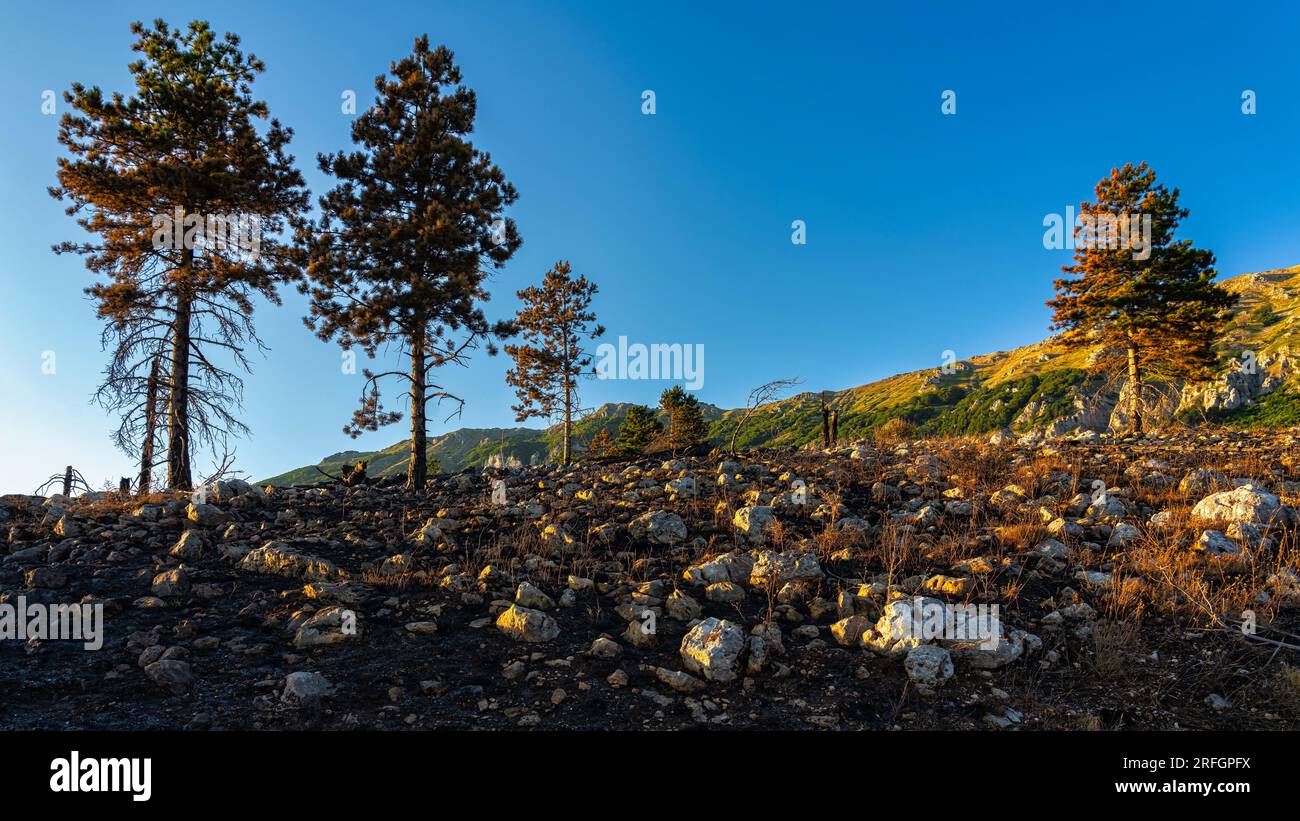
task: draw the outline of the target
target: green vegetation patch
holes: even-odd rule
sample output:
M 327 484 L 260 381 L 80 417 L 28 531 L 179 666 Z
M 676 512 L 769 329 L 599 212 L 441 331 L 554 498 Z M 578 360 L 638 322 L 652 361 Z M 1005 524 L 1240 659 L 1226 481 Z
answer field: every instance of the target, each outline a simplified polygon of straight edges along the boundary
M 1294 391 L 1278 390 L 1265 396 L 1253 405 L 1233 411 L 1208 414 L 1209 421 L 1245 429 L 1268 429 L 1300 426 L 1300 392 Z

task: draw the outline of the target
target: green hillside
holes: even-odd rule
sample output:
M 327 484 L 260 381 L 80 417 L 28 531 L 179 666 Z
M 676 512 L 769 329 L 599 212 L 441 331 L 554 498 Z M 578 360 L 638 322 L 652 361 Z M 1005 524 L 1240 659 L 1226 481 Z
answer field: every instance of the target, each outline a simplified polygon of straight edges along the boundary
M 427 452 L 431 472 L 453 472 L 468 468 L 481 468 L 493 460 L 516 460 L 523 465 L 545 461 L 560 450 L 562 431 L 559 425 L 546 429 L 524 428 L 464 428 L 428 440 Z M 345 451 L 327 457 L 315 466 L 302 467 L 262 480 L 259 484 L 289 485 L 315 483 L 326 479 L 315 467 L 334 475 L 358 461 L 367 460 L 369 476 L 404 476 L 409 460 L 408 442 L 404 440 L 381 451 Z M 576 450 L 580 451 L 603 428 L 612 435 L 616 433 L 631 403 L 615 403 L 604 405 L 574 423 L 572 435 Z M 713 406 L 703 405 L 706 420 L 718 418 L 723 412 Z

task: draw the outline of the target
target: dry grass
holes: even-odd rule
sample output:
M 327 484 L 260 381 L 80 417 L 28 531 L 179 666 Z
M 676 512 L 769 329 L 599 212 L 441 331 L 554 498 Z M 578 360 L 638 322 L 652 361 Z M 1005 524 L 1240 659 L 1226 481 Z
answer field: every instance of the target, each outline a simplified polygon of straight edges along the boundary
M 1124 554 L 1122 567 L 1117 569 L 1106 598 L 1109 613 L 1117 617 L 1125 613 L 1140 612 L 1145 608 L 1204 627 L 1232 626 L 1239 622 L 1245 610 L 1254 610 L 1260 620 L 1271 619 L 1285 597 L 1274 597 L 1266 602 L 1259 599 L 1258 592 L 1266 588 L 1269 576 L 1300 572 L 1300 552 L 1295 549 L 1295 531 L 1279 531 L 1280 543 L 1273 552 L 1245 552 L 1239 557 L 1211 557 L 1191 548 L 1203 527 L 1182 512 L 1169 530 L 1158 533 L 1148 532 Z
M 1278 708 L 1286 716 L 1293 719 L 1300 718 L 1300 668 L 1284 662 L 1265 682 L 1266 695 Z
M 888 421 L 876 428 L 873 434 L 875 442 L 880 446 L 889 447 L 915 438 L 916 432 L 916 425 L 901 418 L 896 418 Z
M 88 517 L 117 516 L 128 514 L 145 504 L 163 505 L 176 500 L 189 498 L 189 494 L 182 492 L 154 492 L 142 496 L 132 495 L 123 496 L 114 491 L 109 495 L 91 502 L 77 503 L 77 513 Z
M 1140 652 L 1140 623 L 1136 621 L 1107 621 L 1100 622 L 1093 627 L 1092 634 L 1094 654 L 1093 665 L 1097 675 L 1105 679 L 1114 679 L 1124 672 L 1129 660 Z

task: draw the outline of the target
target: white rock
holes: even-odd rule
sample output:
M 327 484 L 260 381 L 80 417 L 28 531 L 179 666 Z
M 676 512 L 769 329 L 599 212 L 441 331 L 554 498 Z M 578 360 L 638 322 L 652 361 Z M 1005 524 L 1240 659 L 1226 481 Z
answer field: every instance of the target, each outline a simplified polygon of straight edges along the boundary
M 688 535 L 688 530 L 683 520 L 677 514 L 657 509 L 637 517 L 628 524 L 628 533 L 633 539 L 658 544 L 674 544 L 684 541 Z
M 737 510 L 733 517 L 733 524 L 735 528 L 756 544 L 763 544 L 766 540 L 765 529 L 776 519 L 771 506 L 746 506 Z
M 187 518 L 192 522 L 201 527 L 215 526 L 227 523 L 230 519 L 229 514 L 214 505 L 202 503 L 195 503 L 191 502 L 186 509 Z
M 1282 507 L 1278 496 L 1271 494 L 1251 483 L 1231 490 L 1212 494 L 1199 501 L 1192 510 L 1192 517 L 1221 524 L 1240 523 L 1265 524 L 1276 521 L 1283 524 L 1287 518 L 1286 509 Z
M 165 598 L 187 595 L 190 589 L 190 583 L 188 575 L 181 567 L 157 574 L 152 581 L 152 591 L 154 595 Z
M 241 569 L 254 572 L 304 578 L 308 580 L 330 581 L 337 580 L 341 575 L 333 563 L 327 560 L 301 553 L 283 542 L 273 541 L 249 552 L 238 564 Z
M 1063 561 L 1067 560 L 1069 553 L 1068 547 L 1060 541 L 1053 539 L 1046 539 L 1037 546 L 1033 552 L 1038 556 L 1058 561 Z
M 518 586 L 515 597 L 515 603 L 524 608 L 529 608 L 537 610 L 549 610 L 554 609 L 555 603 L 552 598 L 529 582 L 525 581 Z
M 1140 530 L 1132 524 L 1121 522 L 1114 527 L 1107 543 L 1109 546 L 1126 547 L 1141 536 Z
M 1119 518 L 1127 515 L 1127 506 L 1123 499 L 1114 494 L 1104 493 L 1087 507 L 1087 515 L 1097 518 Z
M 82 529 L 79 523 L 68 515 L 64 514 L 58 520 L 54 529 L 56 535 L 65 538 L 72 538 L 81 535 Z
M 778 583 L 797 582 L 812 582 L 821 579 L 824 574 L 815 554 L 804 552 L 778 553 L 774 551 L 762 551 L 757 556 L 750 574 L 749 582 L 751 586 L 764 586 L 774 580 Z
M 333 693 L 334 689 L 332 684 L 324 677 L 317 673 L 306 671 L 300 671 L 287 674 L 281 701 L 303 704 L 313 704 Z
M 1212 556 L 1238 555 L 1241 551 L 1241 547 L 1235 542 L 1220 531 L 1212 530 L 1206 530 L 1200 537 L 1196 543 L 1195 548 Z
M 909 678 L 921 693 L 933 693 L 936 688 L 954 676 L 954 667 L 950 653 L 947 649 L 934 645 L 921 645 L 909 650 L 904 661 L 904 667 Z
M 527 608 L 514 604 L 498 617 L 496 625 L 502 632 L 515 639 L 527 642 L 543 642 L 552 640 L 559 635 L 559 626 L 555 620 L 541 611 Z
M 355 612 L 335 605 L 319 610 L 300 626 L 295 635 L 294 646 L 300 649 L 333 644 L 348 640 L 356 639 L 360 633 L 360 627 Z
M 1217 471 L 1202 469 L 1194 469 L 1187 474 L 1178 485 L 1179 493 L 1197 493 L 1204 494 L 1212 491 L 1219 487 L 1223 487 L 1230 484 L 1225 475 Z
M 683 637 L 680 647 L 680 657 L 688 670 L 712 681 L 726 682 L 734 679 L 739 658 L 745 646 L 746 635 L 742 627 L 729 621 L 710 617 L 698 623 Z
M 693 585 L 700 586 L 722 581 L 730 581 L 736 583 L 746 583 L 750 577 L 754 563 L 753 557 L 732 553 L 725 553 L 710 560 L 688 567 L 683 573 L 683 579 Z

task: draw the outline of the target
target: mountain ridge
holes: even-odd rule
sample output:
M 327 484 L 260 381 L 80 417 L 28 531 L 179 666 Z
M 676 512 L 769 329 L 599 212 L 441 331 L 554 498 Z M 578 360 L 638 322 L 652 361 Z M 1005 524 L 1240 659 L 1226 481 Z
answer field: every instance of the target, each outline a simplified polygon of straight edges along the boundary
M 737 447 L 803 446 L 820 438 L 820 402 L 824 399 L 839 411 L 841 439 L 864 436 L 893 419 L 904 419 L 924 435 L 971 435 L 1002 429 L 1058 435 L 1074 430 L 1112 430 L 1126 424 L 1120 401 L 1124 385 L 1108 384 L 1089 373 L 1088 367 L 1097 350 L 1064 348 L 1054 336 L 1031 344 L 950 362 L 948 368 L 932 367 L 902 373 L 839 391 L 806 391 L 768 403 L 752 413 L 737 439 Z M 1233 318 L 1217 346 L 1221 362 L 1214 378 L 1203 383 L 1155 385 L 1161 393 L 1152 410 L 1155 417 L 1268 426 L 1300 424 L 1300 394 L 1296 386 L 1300 365 L 1300 265 L 1238 275 L 1218 282 L 1241 298 Z M 461 428 L 429 439 L 428 454 L 447 472 L 493 464 L 527 464 L 547 459 L 556 449 L 560 426 L 545 428 Z M 321 481 L 320 470 L 333 473 L 356 461 L 367 460 L 371 476 L 404 475 L 409 451 L 405 439 L 379 451 L 340 451 L 313 465 L 296 468 L 260 482 L 281 485 Z M 615 433 L 631 402 L 606 403 L 574 424 L 574 438 L 579 451 L 599 429 Z M 746 408 L 724 409 L 705 404 L 709 441 L 727 443 Z

